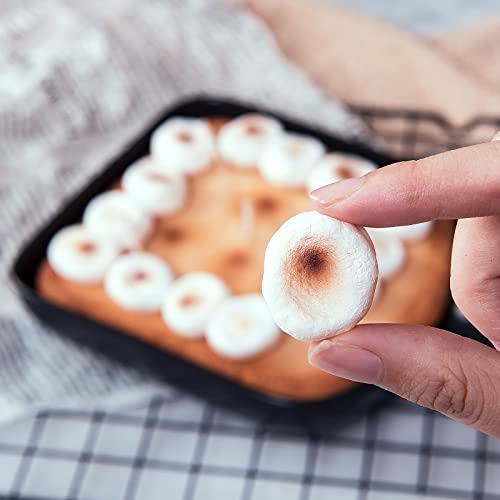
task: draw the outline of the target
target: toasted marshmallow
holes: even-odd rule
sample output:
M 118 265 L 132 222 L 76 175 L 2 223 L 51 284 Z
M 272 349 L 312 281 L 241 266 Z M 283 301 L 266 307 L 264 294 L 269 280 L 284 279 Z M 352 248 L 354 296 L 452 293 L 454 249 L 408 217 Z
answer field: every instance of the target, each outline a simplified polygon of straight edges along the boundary
M 114 259 L 118 256 L 119 250 L 117 246 L 112 240 L 101 237 L 97 237 L 89 232 L 83 225 L 71 225 L 57 232 L 50 241 L 47 250 L 48 262 L 55 272 L 63 277 L 74 281 L 86 283 L 98 282 L 102 280 L 106 271 Z
M 244 168 L 256 167 L 263 150 L 266 146 L 279 138 L 282 133 L 282 126 L 278 120 L 262 115 L 251 113 L 240 116 L 232 120 L 222 127 L 218 134 L 217 140 L 217 144 L 220 155 L 226 160 L 237 166 Z
M 152 312 L 159 310 L 165 295 L 173 279 L 173 273 L 169 266 L 160 258 L 152 254 L 144 252 L 133 252 L 117 258 L 106 273 L 104 281 L 105 291 L 112 300 L 122 307 L 131 311 Z
M 360 177 L 376 169 L 376 165 L 372 162 L 359 156 L 355 155 L 340 153 L 329 153 L 322 158 L 311 171 L 308 177 L 307 184 L 309 192 L 332 183 L 354 177 Z
M 282 330 L 299 340 L 312 341 L 323 339 L 348 330 L 355 326 L 368 311 L 372 302 L 378 274 L 375 252 L 370 239 L 364 229 L 315 212 L 305 212 L 293 217 L 284 223 L 272 237 L 267 247 L 265 255 L 262 291 L 275 321 Z
M 208 167 L 215 153 L 215 142 L 211 127 L 205 120 L 193 118 L 175 117 L 169 119 L 156 129 L 151 138 L 150 149 L 155 160 L 163 167 L 173 172 L 191 174 L 199 172 Z
M 125 191 L 136 204 L 148 213 L 154 216 L 171 214 L 179 210 L 184 204 L 186 197 L 186 181 L 183 175 L 175 172 L 169 172 L 155 162 L 152 157 L 145 157 L 132 164 L 125 172 L 122 178 L 122 185 Z
M 282 186 L 295 187 L 303 186 L 310 172 L 313 167 L 324 153 L 325 149 L 322 143 L 311 137 L 293 133 L 282 134 L 280 139 L 267 145 L 260 158 L 259 165 L 259 171 L 264 178 L 271 183 Z
M 379 274 L 382 279 L 389 279 L 402 269 L 406 261 L 406 252 L 404 246 L 399 238 L 383 229 L 373 228 L 366 228 L 372 240 L 375 249 L 379 270 Z
M 175 332 L 184 337 L 193 338 L 202 337 L 207 326 L 208 321 L 215 308 L 229 295 L 229 289 L 222 280 L 213 274 L 205 272 L 193 272 L 185 275 L 175 281 L 170 287 L 166 294 L 162 308 L 162 317 L 166 324 Z
M 241 359 L 253 356 L 267 349 L 278 340 L 280 333 L 261 294 L 246 294 L 244 295 L 232 296 L 224 301 L 213 313 L 207 325 L 206 338 L 209 345 L 218 353 L 229 358 Z
M 120 248 L 128 250 L 134 250 L 140 247 L 142 239 L 146 237 L 152 228 L 150 217 L 140 208 L 136 204 L 133 199 L 122 191 L 113 190 L 99 195 L 90 201 L 85 210 L 83 216 L 83 222 L 90 232 L 98 236 L 108 237 L 114 240 Z
M 405 242 L 414 242 L 422 240 L 428 237 L 432 231 L 433 227 L 433 222 L 429 221 L 405 226 L 397 226 L 393 227 L 383 228 L 383 230 L 391 233 L 395 235 L 401 239 Z

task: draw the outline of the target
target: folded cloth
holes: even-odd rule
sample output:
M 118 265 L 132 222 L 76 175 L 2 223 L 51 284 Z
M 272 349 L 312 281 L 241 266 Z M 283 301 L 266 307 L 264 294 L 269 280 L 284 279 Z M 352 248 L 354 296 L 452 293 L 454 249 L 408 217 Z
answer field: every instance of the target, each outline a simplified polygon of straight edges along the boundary
M 500 17 L 483 24 L 447 35 L 442 39 L 428 39 L 404 32 L 390 25 L 326 2 L 307 0 L 232 0 L 256 14 L 269 26 L 285 55 L 305 70 L 326 93 L 350 104 L 434 111 L 445 117 L 454 125 L 460 125 L 480 115 L 500 116 L 500 57 Z
M 56 336 L 29 315 L 16 297 L 7 272 L 21 245 L 42 223 L 59 210 L 65 199 L 76 191 L 148 121 L 167 106 L 183 97 L 201 92 L 242 99 L 293 115 L 304 121 L 321 125 L 344 136 L 359 136 L 365 133 L 363 127 L 338 104 L 329 100 L 296 68 L 282 57 L 267 29 L 251 15 L 208 1 L 137 2 L 132 0 L 111 0 L 104 6 L 100 0 L 55 0 L 21 5 L 14 0 L 3 2 L 0 20 L 0 381 L 0 414 L 7 400 L 56 403 L 66 399 L 84 398 L 147 382 L 149 376 L 108 361 Z
M 496 17 L 463 29 L 453 31 L 431 41 L 432 46 L 451 62 L 457 66 L 461 72 L 468 74 L 468 76 L 487 88 L 499 95 L 500 81 L 500 12 Z

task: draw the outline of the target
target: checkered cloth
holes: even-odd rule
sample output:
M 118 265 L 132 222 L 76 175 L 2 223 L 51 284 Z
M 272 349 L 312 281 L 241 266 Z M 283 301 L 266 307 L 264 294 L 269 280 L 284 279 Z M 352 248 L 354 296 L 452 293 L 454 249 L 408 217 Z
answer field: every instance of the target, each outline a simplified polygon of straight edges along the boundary
M 441 499 L 500 500 L 500 442 L 426 409 L 398 400 L 366 415 L 358 415 L 346 426 L 332 426 L 312 434 L 302 428 L 281 425 L 268 418 L 251 420 L 174 391 L 169 392 L 141 401 L 138 408 L 125 410 L 88 409 L 82 410 L 54 410 L 41 413 L 34 419 L 24 419 L 0 430 L 0 493 L 10 498 L 34 498 L 102 500 L 218 500 L 222 499 L 241 500 L 434 500 Z
M 0 408 L 0 420 L 12 406 L 12 401 L 60 403 L 65 400 L 102 394 L 148 381 L 148 377 L 115 364 L 57 337 L 30 317 L 16 298 L 7 276 L 8 270 L 22 242 L 57 211 L 66 197 L 82 188 L 86 181 L 157 113 L 183 96 L 204 93 L 235 97 L 291 114 L 304 121 L 318 123 L 343 135 L 358 135 L 363 128 L 338 105 L 329 101 L 294 67 L 283 58 L 263 25 L 244 12 L 206 0 L 191 2 L 181 0 L 136 2 L 131 0 L 100 1 L 53 0 L 45 2 L 20 3 L 13 0 L 3 2 L 0 20 Z

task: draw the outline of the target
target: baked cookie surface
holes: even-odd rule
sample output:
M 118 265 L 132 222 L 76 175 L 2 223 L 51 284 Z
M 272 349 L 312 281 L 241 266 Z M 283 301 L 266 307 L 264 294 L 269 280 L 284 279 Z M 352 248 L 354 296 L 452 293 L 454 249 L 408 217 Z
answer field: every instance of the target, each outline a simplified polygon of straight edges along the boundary
M 165 259 L 177 276 L 194 271 L 208 271 L 222 278 L 234 294 L 260 293 L 265 249 L 273 233 L 290 217 L 311 209 L 309 198 L 304 188 L 280 188 L 267 183 L 255 169 L 237 169 L 216 157 L 209 169 L 188 178 L 188 194 L 185 206 L 177 213 L 157 217 L 152 233 L 144 243 L 144 250 Z M 167 327 L 159 312 L 141 313 L 125 310 L 110 299 L 102 284 L 79 283 L 60 277 L 46 260 L 40 267 L 37 276 L 37 287 L 41 295 L 51 302 L 113 327 L 255 390 L 296 401 L 312 401 L 334 396 L 354 387 L 355 383 L 329 375 L 308 364 L 307 357 L 308 345 L 283 334 L 271 348 L 249 359 L 233 360 L 218 354 L 210 348 L 204 338 L 187 339 L 176 334 Z M 443 221 L 435 223 L 431 235 L 420 241 L 405 244 L 407 257 L 404 267 L 393 277 L 383 284 L 380 295 L 362 322 L 388 322 L 437 324 L 448 304 L 450 259 L 453 223 Z M 253 206 L 253 223 L 250 229 L 242 222 L 243 214 L 249 203 Z M 212 119 L 211 123 L 216 131 L 224 122 Z

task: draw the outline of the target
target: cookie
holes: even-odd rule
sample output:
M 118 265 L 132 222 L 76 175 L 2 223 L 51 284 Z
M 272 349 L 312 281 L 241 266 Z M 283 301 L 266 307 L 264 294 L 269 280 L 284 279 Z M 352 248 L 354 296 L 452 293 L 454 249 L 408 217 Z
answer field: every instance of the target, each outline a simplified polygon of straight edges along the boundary
M 194 271 L 210 272 L 220 278 L 234 295 L 260 293 L 265 249 L 273 234 L 289 218 L 312 209 L 305 189 L 281 189 L 271 185 L 254 169 L 241 169 L 229 166 L 227 160 L 214 156 L 208 168 L 189 178 L 189 194 L 182 209 L 174 214 L 157 217 L 153 232 L 144 242 L 144 249 L 162 259 L 178 277 Z M 334 396 L 353 388 L 357 384 L 327 374 L 310 365 L 307 360 L 308 345 L 280 332 L 277 342 L 259 354 L 245 359 L 232 359 L 215 351 L 203 337 L 186 339 L 171 329 L 165 322 L 160 311 L 145 314 L 125 309 L 109 297 L 101 282 L 79 283 L 64 277 L 45 260 L 37 275 L 37 286 L 41 295 L 49 301 L 108 325 L 256 391 L 296 401 L 317 401 Z M 382 284 L 379 296 L 361 322 L 388 322 L 434 324 L 440 320 L 449 302 L 449 275 L 453 224 L 447 220 L 434 223 L 429 235 L 422 240 L 405 243 L 406 263 L 393 277 Z M 253 207 L 254 228 L 250 238 L 241 217 L 243 199 L 250 200 Z M 226 121 L 215 119 L 210 121 L 215 134 Z

